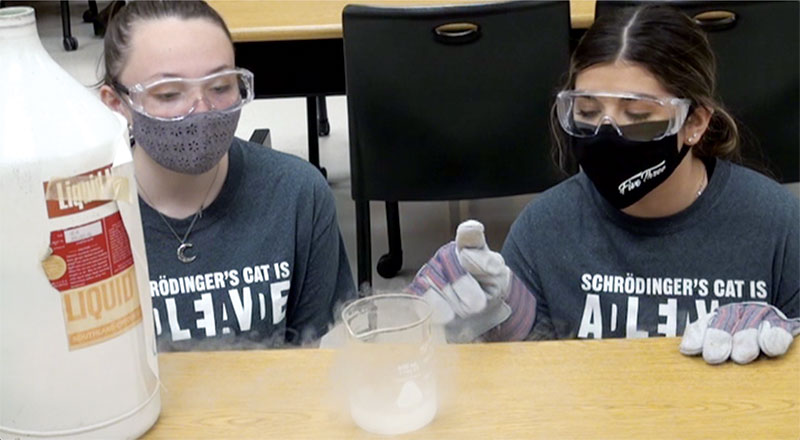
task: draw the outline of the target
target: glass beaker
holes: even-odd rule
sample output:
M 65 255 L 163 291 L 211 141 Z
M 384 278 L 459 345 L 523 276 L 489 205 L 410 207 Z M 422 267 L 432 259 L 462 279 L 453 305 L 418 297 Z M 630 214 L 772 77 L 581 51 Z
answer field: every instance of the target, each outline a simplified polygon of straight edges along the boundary
M 391 435 L 410 432 L 423 427 L 432 421 L 437 411 L 437 385 L 435 376 L 434 351 L 430 317 L 432 310 L 429 304 L 417 296 L 404 294 L 381 294 L 360 299 L 347 306 L 341 313 L 347 332 L 347 342 L 344 354 L 351 369 L 347 386 L 347 398 L 352 419 L 362 429 L 376 434 Z

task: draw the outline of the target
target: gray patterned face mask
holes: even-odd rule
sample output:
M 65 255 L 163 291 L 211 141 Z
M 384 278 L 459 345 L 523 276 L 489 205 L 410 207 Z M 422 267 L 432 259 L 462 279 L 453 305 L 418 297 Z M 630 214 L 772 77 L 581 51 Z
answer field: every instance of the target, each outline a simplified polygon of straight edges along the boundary
M 134 110 L 132 114 L 132 133 L 137 145 L 141 147 L 156 162 L 166 168 L 176 172 L 187 174 L 201 174 L 213 168 L 228 151 L 232 143 L 240 115 L 240 110 L 232 112 L 209 111 L 190 115 L 178 121 L 166 121 L 155 119 Z

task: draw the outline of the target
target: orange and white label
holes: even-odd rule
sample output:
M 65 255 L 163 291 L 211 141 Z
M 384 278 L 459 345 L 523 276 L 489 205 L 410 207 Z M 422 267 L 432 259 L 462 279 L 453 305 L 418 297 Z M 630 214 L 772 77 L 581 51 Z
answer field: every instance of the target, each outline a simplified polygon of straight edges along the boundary
M 54 178 L 44 184 L 45 197 L 47 206 L 48 218 L 60 217 L 85 211 L 105 204 L 115 200 L 123 199 L 130 202 L 128 181 L 125 177 L 111 175 L 111 165 L 106 166 L 80 175 L 64 178 Z
M 95 344 L 112 338 L 123 333 L 143 320 L 139 299 L 134 266 L 130 267 L 121 273 L 103 281 L 83 288 L 62 292 L 62 299 L 70 350 Z
M 135 271 L 129 238 L 119 211 L 95 221 L 68 229 L 52 231 L 50 235 L 50 247 L 53 253 L 41 263 L 52 285 L 60 292 L 70 350 L 97 344 L 123 333 L 142 321 L 142 315 Z

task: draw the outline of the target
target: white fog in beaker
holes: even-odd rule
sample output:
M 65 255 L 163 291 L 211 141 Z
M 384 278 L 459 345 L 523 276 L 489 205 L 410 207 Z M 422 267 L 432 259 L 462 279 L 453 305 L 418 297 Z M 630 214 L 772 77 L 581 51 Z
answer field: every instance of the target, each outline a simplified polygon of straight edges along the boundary
M 431 308 L 425 301 L 413 295 L 397 294 L 383 294 L 360 299 L 347 306 L 342 313 L 348 339 L 343 353 L 349 373 L 347 377 L 347 401 L 352 419 L 360 428 L 373 433 L 388 435 L 404 433 L 420 429 L 432 421 L 436 414 L 438 406 L 434 351 L 430 320 Z

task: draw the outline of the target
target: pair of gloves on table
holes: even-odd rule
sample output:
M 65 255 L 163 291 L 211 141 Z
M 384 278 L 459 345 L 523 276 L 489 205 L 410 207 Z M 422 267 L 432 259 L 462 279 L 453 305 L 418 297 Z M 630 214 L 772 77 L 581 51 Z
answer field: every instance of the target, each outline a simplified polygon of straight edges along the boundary
M 475 220 L 467 220 L 458 226 L 455 241 L 442 246 L 436 253 L 419 271 L 407 290 L 426 299 L 434 307 L 432 322 L 443 325 L 449 342 L 466 342 L 478 340 L 523 340 L 534 323 L 536 304 L 533 295 L 508 267 L 499 253 L 491 251 L 486 244 L 483 225 Z M 724 362 L 729 358 L 741 364 L 755 360 L 761 352 L 770 357 L 784 354 L 800 331 L 800 318 L 788 319 L 780 310 L 766 303 L 744 302 L 725 305 L 687 326 L 679 350 L 686 355 L 701 355 L 710 365 Z
M 756 359 L 761 352 L 770 357 L 783 355 L 792 343 L 795 335 L 800 334 L 800 318 L 789 319 L 777 308 L 769 304 L 756 302 L 743 302 L 724 305 L 713 312 L 700 318 L 688 326 L 684 333 L 680 346 L 680 352 L 688 356 L 702 354 L 704 360 L 710 364 L 724 363 L 729 358 L 740 364 L 746 364 Z

